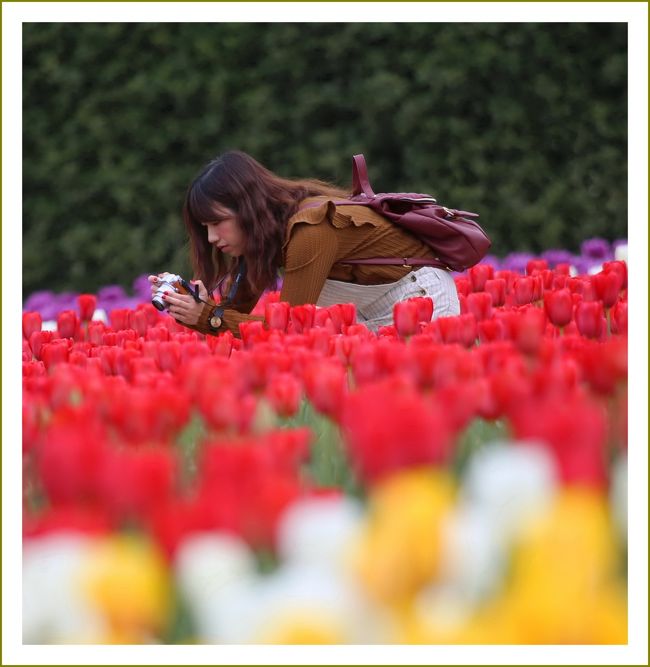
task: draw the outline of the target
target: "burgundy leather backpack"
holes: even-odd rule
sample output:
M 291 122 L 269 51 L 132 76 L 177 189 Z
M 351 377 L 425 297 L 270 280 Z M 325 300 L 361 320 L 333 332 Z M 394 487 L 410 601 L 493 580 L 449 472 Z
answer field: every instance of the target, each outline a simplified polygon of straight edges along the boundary
M 491 241 L 483 230 L 472 218 L 476 218 L 479 214 L 447 208 L 440 204 L 431 195 L 416 193 L 383 193 L 375 194 L 369 183 L 365 159 L 362 154 L 353 156 L 353 195 L 347 200 L 334 202 L 336 206 L 355 205 L 367 206 L 391 221 L 407 230 L 431 247 L 439 261 L 422 258 L 373 258 L 353 260 L 346 260 L 345 263 L 364 264 L 399 264 L 409 266 L 418 266 L 429 265 L 449 268 L 456 271 L 462 271 L 478 263 L 487 253 L 491 245 Z

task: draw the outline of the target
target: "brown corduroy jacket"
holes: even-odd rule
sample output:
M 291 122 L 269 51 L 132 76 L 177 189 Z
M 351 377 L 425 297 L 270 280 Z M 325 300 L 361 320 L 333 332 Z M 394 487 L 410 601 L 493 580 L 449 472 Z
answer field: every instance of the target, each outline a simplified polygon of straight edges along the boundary
M 413 269 L 399 265 L 365 265 L 345 264 L 345 260 L 390 257 L 435 258 L 432 250 L 414 236 L 365 206 L 351 206 L 337 207 L 328 197 L 313 197 L 305 200 L 302 204 L 323 202 L 318 206 L 299 211 L 289 219 L 284 247 L 284 274 L 280 300 L 288 302 L 292 306 L 317 302 L 326 279 L 330 279 L 364 285 L 394 283 Z M 216 331 L 209 327 L 208 320 L 216 304 L 211 299 L 204 307 L 197 325 L 192 328 L 204 333 L 221 333 L 229 330 L 238 337 L 240 323 L 264 318 L 249 314 L 261 296 L 245 289 L 246 297 L 224 310 L 222 327 Z

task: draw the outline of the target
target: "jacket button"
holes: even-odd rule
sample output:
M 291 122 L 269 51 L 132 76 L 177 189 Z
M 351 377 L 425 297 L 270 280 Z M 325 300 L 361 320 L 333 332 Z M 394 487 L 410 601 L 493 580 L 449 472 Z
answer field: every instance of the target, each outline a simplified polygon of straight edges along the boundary
M 413 283 L 414 282 L 417 280 L 417 277 L 414 275 L 411 275 L 410 279 Z
M 425 289 L 421 289 L 420 288 L 419 293 L 424 296 L 427 293 Z

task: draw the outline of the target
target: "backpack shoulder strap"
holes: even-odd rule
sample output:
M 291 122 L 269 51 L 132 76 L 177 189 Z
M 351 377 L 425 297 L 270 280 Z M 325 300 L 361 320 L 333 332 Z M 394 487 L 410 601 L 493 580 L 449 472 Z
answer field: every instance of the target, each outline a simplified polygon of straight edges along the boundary
M 365 159 L 363 154 L 358 154 L 353 156 L 353 190 L 352 195 L 356 196 L 362 193 L 369 197 L 374 197 L 375 195 L 369 182 Z

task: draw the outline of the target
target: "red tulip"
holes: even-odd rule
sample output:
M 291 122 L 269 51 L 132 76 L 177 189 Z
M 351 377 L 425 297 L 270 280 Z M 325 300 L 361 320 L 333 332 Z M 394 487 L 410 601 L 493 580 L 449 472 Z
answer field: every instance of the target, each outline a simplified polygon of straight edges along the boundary
M 543 271 L 548 269 L 548 261 L 541 259 L 532 259 L 527 262 L 526 269 L 526 276 L 532 276 L 542 272 Z
M 290 311 L 290 318 L 293 325 L 293 328 L 296 333 L 302 333 L 308 330 L 313 326 L 316 310 L 316 306 L 313 304 L 306 304 L 292 307 Z
M 135 330 L 138 336 L 144 337 L 149 325 L 147 312 L 141 309 L 140 310 L 130 311 L 129 319 L 130 321 L 130 326 L 125 328 Z
M 267 303 L 265 307 L 265 320 L 270 329 L 286 331 L 289 320 L 290 310 L 290 306 L 288 302 L 278 302 L 274 303 Z
M 350 361 L 355 383 L 359 385 L 374 381 L 383 376 L 384 370 L 379 360 L 378 349 L 377 345 L 369 342 L 362 342 L 353 350 L 350 357 Z
M 468 272 L 472 287 L 473 292 L 479 292 L 484 290 L 486 281 L 494 277 L 494 270 L 492 266 L 488 264 L 478 264 L 469 268 Z
M 145 337 L 146 341 L 151 341 L 164 342 L 169 341 L 170 337 L 170 333 L 168 329 L 161 325 L 154 325 L 156 326 L 151 326 L 146 330 Z
M 610 308 L 616 303 L 622 284 L 623 279 L 620 272 L 611 269 L 609 272 L 602 272 L 592 276 L 592 282 L 598 299 L 602 301 L 605 308 Z
M 618 301 L 611 311 L 611 318 L 612 332 L 618 334 L 627 335 L 628 329 L 628 305 L 627 301 Z
M 108 449 L 99 474 L 98 489 L 106 506 L 110 508 L 117 518 L 127 519 L 135 517 L 143 517 L 172 496 L 177 474 L 176 459 L 172 451 L 158 447 L 137 449 Z
M 94 294 L 80 294 L 77 298 L 80 314 L 81 321 L 85 322 L 89 322 L 92 318 L 96 309 L 97 299 Z
M 116 331 L 127 328 L 131 328 L 129 322 L 131 310 L 124 308 L 120 309 L 114 309 L 110 311 L 109 316 L 111 327 Z
M 599 338 L 603 331 L 604 314 L 603 305 L 600 301 L 583 301 L 577 305 L 575 312 L 575 321 L 579 331 L 582 335 L 591 338 Z
M 571 269 L 571 265 L 568 263 L 558 263 L 555 267 L 554 271 L 557 274 L 568 276 L 570 275 Z
M 267 386 L 265 391 L 265 395 L 275 412 L 282 417 L 292 417 L 297 413 L 302 396 L 302 389 L 301 384 L 293 374 L 289 373 L 281 373 L 274 376 Z
M 535 292 L 535 282 L 533 277 L 522 277 L 515 280 L 514 285 L 514 290 L 515 300 L 518 305 L 524 305 L 530 303 L 534 300 Z
M 331 322 L 333 325 L 333 331 L 335 334 L 339 334 L 343 332 L 345 324 L 343 310 L 340 304 L 334 304 L 326 309 L 330 316 Z
M 29 340 L 32 333 L 41 331 L 42 323 L 42 318 L 39 312 L 33 311 L 23 312 L 22 318 L 23 336 L 26 340 Z
M 61 338 L 74 338 L 77 332 L 79 325 L 79 319 L 76 313 L 72 310 L 64 310 L 59 313 L 57 317 L 57 329 Z
M 466 296 L 473 291 L 471 281 L 467 278 L 458 276 L 454 278 L 455 286 L 456 284 L 457 293 L 460 295 Z
M 343 430 L 353 465 L 362 480 L 372 482 L 388 474 L 404 468 L 420 465 L 442 464 L 447 462 L 451 454 L 451 429 L 442 407 L 427 400 L 415 390 L 405 388 L 397 390 L 389 383 L 365 386 L 353 394 L 346 401 L 342 421 Z
M 536 274 L 532 276 L 533 282 L 533 301 L 536 302 L 541 300 L 543 296 L 544 288 L 544 279 L 542 274 Z
M 98 498 L 98 475 L 102 467 L 108 439 L 104 424 L 100 420 L 95 406 L 87 402 L 77 407 L 67 406 L 60 409 L 53 417 L 43 437 L 36 462 L 39 479 L 50 502 L 55 506 L 75 502 L 87 502 Z
M 542 279 L 543 290 L 549 290 L 553 288 L 553 282 L 555 278 L 555 273 L 549 269 L 541 270 L 540 275 Z
M 58 340 L 44 344 L 40 352 L 40 356 L 45 366 L 48 371 L 57 364 L 66 362 L 68 361 L 69 349 L 67 342 L 63 340 Z
M 567 289 L 558 289 L 560 290 L 548 291 L 544 294 L 544 309 L 549 320 L 557 327 L 564 327 L 571 321 L 573 312 L 573 300 L 571 296 L 571 292 Z
M 513 321 L 514 328 L 513 333 L 513 340 L 521 352 L 525 354 L 532 355 L 536 354 L 539 349 L 544 335 L 546 324 L 546 317 L 543 310 L 532 306 L 516 314 L 518 315 Z
M 506 281 L 502 278 L 494 278 L 496 279 L 486 281 L 485 286 L 485 292 L 489 294 L 492 298 L 492 306 L 497 307 L 503 306 L 505 302 L 506 292 Z
M 494 273 L 494 279 L 502 279 L 506 281 L 506 295 L 513 291 L 515 279 L 516 281 L 521 276 L 513 271 L 504 270 L 501 270 Z
M 347 367 L 350 363 L 351 356 L 362 341 L 361 337 L 357 335 L 344 334 L 340 334 L 331 337 L 329 340 L 329 356 L 335 356 Z
M 614 337 L 602 343 L 594 341 L 590 341 L 584 345 L 579 356 L 584 377 L 594 391 L 606 396 L 614 393 L 619 383 L 625 383 L 627 379 L 628 368 L 627 359 L 627 342 L 624 338 Z
M 418 319 L 420 314 L 418 304 L 409 299 L 394 304 L 393 309 L 394 325 L 400 338 L 406 338 L 415 334 L 418 329 L 418 323 L 422 320 Z
M 431 297 L 413 297 L 408 300 L 416 304 L 418 311 L 418 322 L 431 322 L 434 310 L 434 304 Z
M 346 398 L 347 390 L 346 370 L 340 365 L 329 361 L 323 361 L 311 364 L 305 369 L 303 379 L 307 396 L 317 410 L 326 415 L 336 419 Z
M 244 348 L 248 349 L 252 347 L 256 342 L 265 340 L 268 338 L 269 330 L 265 330 L 262 321 L 254 320 L 253 321 L 243 322 L 239 323 L 239 330 Z
M 622 261 L 611 261 L 609 262 L 604 262 L 602 266 L 602 270 L 607 273 L 612 271 L 619 274 L 621 278 L 621 289 L 626 289 L 628 284 L 627 275 L 627 266 L 626 262 Z
M 355 303 L 346 303 L 344 304 L 338 304 L 339 306 L 344 326 L 349 327 L 354 326 L 356 323 L 357 312 Z
M 491 294 L 487 292 L 475 292 L 467 296 L 467 311 L 475 317 L 478 322 L 490 318 L 492 314 L 492 309 L 493 303 Z
M 569 276 L 564 274 L 558 273 L 554 273 L 552 283 L 550 289 L 553 290 L 557 290 L 567 288 Z
M 505 339 L 504 323 L 499 319 L 489 319 L 478 322 L 477 327 L 478 336 L 481 343 L 485 343 Z
M 436 320 L 436 324 L 439 330 L 443 343 L 448 344 L 459 343 L 461 339 L 461 323 L 460 316 L 456 316 L 454 317 L 443 317 Z M 473 315 L 469 316 L 474 319 Z

